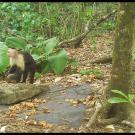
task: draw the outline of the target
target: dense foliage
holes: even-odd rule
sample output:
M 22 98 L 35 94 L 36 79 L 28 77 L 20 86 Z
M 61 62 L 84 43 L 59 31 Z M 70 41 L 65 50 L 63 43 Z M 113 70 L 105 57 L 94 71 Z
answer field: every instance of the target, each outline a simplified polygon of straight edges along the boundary
M 36 60 L 40 61 L 44 60 L 44 65 L 46 65 L 45 71 L 47 71 L 51 68 L 55 73 L 62 73 L 68 62 L 68 57 L 64 49 L 58 49 L 58 42 L 62 41 L 62 40 L 71 38 L 81 33 L 84 29 L 85 24 L 90 18 L 94 21 L 96 21 L 96 18 L 107 13 L 112 10 L 116 5 L 112 3 L 98 3 L 92 2 L 86 3 L 79 3 L 75 2 L 71 3 L 66 3 L 60 2 L 62 3 L 36 2 L 37 3 L 27 2 L 20 3 L 14 2 L 15 3 L 10 2 L 6 3 L 2 2 L 0 5 L 0 19 L 1 23 L 0 28 L 1 33 L 0 34 L 0 39 L 1 43 L 0 50 L 4 47 L 6 52 L 5 43 L 10 47 L 9 45 L 16 43 L 18 47 L 23 47 L 22 49 L 27 51 L 31 53 Z M 114 19 L 112 18 L 104 23 L 100 26 L 97 34 L 101 33 L 114 28 Z M 5 59 L 0 61 L 0 73 L 9 64 L 6 62 L 3 67 L 3 61 L 8 61 L 5 55 L 4 56 Z M 98 12 L 98 16 L 91 18 L 94 13 Z M 2 58 L 3 54 L 0 51 L 0 57 Z M 19 40 L 17 41 L 18 36 Z M 50 63 L 49 65 L 46 63 Z
M 1 27 L 0 25 L 1 34 L 0 32 L 1 41 L 5 40 L 7 36 L 10 36 L 14 34 L 23 37 L 28 41 L 32 41 L 32 44 L 34 40 L 35 42 L 38 36 L 39 37 L 45 39 L 46 39 L 57 36 L 60 40 L 72 37 L 75 35 L 79 34 L 85 28 L 83 28 L 87 20 L 96 12 L 101 11 L 99 12 L 99 16 L 103 14 L 107 13 L 112 10 L 114 4 L 110 3 L 101 3 L 96 5 L 92 2 L 86 3 L 80 3 L 76 2 L 72 3 L 59 3 L 39 2 L 33 3 L 29 2 L 25 3 L 19 3 L 15 2 L 17 3 L 0 3 L 0 13 Z M 102 25 L 106 26 L 101 28 L 103 29 L 111 29 L 113 24 L 113 22 L 112 21 L 108 21 Z

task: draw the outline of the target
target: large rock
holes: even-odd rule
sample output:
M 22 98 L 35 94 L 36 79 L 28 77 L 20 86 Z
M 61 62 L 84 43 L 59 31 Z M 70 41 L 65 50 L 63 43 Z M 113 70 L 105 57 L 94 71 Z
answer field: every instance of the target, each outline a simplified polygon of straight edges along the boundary
M 0 103 L 1 105 L 6 104 L 11 104 L 19 102 L 25 100 L 29 98 L 31 98 L 39 94 L 44 91 L 49 90 L 49 87 L 44 85 L 27 84 L 9 84 L 5 83 L 7 84 L 2 84 L 0 87 Z

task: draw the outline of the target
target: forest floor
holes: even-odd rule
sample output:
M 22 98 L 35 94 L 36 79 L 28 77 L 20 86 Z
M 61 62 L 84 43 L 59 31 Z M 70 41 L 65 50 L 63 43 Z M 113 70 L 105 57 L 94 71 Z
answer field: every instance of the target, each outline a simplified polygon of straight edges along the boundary
M 12 106 L 11 111 L 6 113 L 1 112 L 0 115 L 0 120 L 1 126 L 1 130 L 5 130 L 5 127 L 7 132 L 83 132 L 96 132 L 124 132 L 124 128 L 119 126 L 120 125 L 112 125 L 109 127 L 101 127 L 94 125 L 96 124 L 92 125 L 95 127 L 86 130 L 85 126 L 91 117 L 93 113 L 92 109 L 88 106 L 94 106 L 94 104 L 99 95 L 102 99 L 103 92 L 102 89 L 107 86 L 110 79 L 110 75 L 112 66 L 110 63 L 102 64 L 90 64 L 90 62 L 101 57 L 109 55 L 112 53 L 112 47 L 114 39 L 114 34 L 115 33 L 111 32 L 105 34 L 101 36 L 95 37 L 95 42 L 94 44 L 89 40 L 83 42 L 80 48 L 75 49 L 71 48 L 65 48 L 71 58 L 75 58 L 78 61 L 79 65 L 77 68 L 71 67 L 66 69 L 64 73 L 61 75 L 56 75 L 52 73 L 49 73 L 42 76 L 36 83 L 40 83 L 50 85 L 60 85 L 64 88 L 69 88 L 73 86 L 79 86 L 85 83 L 90 84 L 92 84 L 99 91 L 93 96 L 89 95 L 83 99 L 81 103 L 86 106 L 85 122 L 84 120 L 81 125 L 81 126 L 77 128 L 69 127 L 65 125 L 62 125 L 58 126 L 52 124 L 45 121 L 40 122 L 38 121 L 32 120 L 28 120 L 26 121 L 19 118 L 16 118 L 17 114 L 17 110 L 21 110 L 21 109 L 26 107 L 28 108 L 32 108 L 35 104 L 39 104 L 41 101 L 40 99 L 36 99 L 31 102 L 25 102 L 25 104 L 18 104 L 18 106 Z M 80 74 L 81 70 L 89 70 L 98 71 L 102 73 L 102 77 L 100 78 L 96 76 L 96 73 L 90 74 L 86 74 L 84 75 Z M 71 102 L 75 105 L 80 104 L 76 101 L 72 100 Z M 31 113 L 35 114 L 35 110 L 31 110 L 33 111 Z M 44 111 L 49 112 L 47 109 Z

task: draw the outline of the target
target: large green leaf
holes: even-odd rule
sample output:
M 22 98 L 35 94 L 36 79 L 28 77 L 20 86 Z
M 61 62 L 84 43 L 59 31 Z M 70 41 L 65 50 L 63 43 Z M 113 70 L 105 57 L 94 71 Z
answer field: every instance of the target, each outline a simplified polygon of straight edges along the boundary
M 6 70 L 6 68 L 9 64 L 9 59 L 7 54 L 8 48 L 3 42 L 0 42 L 0 73 Z
M 51 68 L 51 66 L 49 62 L 49 61 L 46 60 L 44 64 L 43 65 L 43 72 L 45 72 L 45 73 L 53 71 Z
M 49 62 L 51 67 L 56 74 L 59 74 L 63 72 L 67 64 L 68 58 L 67 53 L 64 49 L 62 50 L 57 54 L 52 56 L 50 56 L 49 55 L 48 60 Z
M 24 50 L 27 44 L 28 43 L 24 42 L 26 41 L 21 38 L 15 37 L 10 37 L 6 38 L 6 42 L 5 40 L 7 46 L 10 48 L 16 48 L 23 49 Z
M 34 60 L 37 61 L 38 60 L 40 56 L 36 54 L 31 54 Z
M 110 97 L 112 98 L 108 99 L 108 102 L 111 103 L 125 103 L 130 101 L 128 100 L 123 98 L 115 97 Z
M 130 101 L 134 101 L 133 100 L 135 97 L 133 94 L 128 94 L 128 97 Z
M 118 90 L 110 90 L 114 93 L 116 93 L 126 98 L 127 99 L 128 99 L 127 95 L 126 95 L 122 92 Z
M 32 47 L 31 52 L 33 54 L 41 55 L 41 52 L 39 48 L 36 48 Z
M 53 71 L 50 66 L 50 63 L 46 60 L 43 61 L 38 63 L 39 62 L 36 63 L 37 71 L 37 72 L 41 73 L 42 72 L 46 73 L 52 71 Z
M 56 47 L 58 43 L 58 39 L 55 37 L 50 39 L 49 39 L 45 41 L 46 46 L 45 47 L 45 52 L 48 56 L 51 52 L 52 54 L 52 52 L 54 48 L 55 47 Z

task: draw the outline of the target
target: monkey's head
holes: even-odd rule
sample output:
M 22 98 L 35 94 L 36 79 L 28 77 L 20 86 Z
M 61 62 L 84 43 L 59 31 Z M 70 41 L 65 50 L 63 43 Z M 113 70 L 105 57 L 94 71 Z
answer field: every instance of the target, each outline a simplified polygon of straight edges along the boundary
M 8 51 L 8 56 L 12 58 L 16 58 L 18 55 L 18 50 L 13 48 L 9 48 Z

